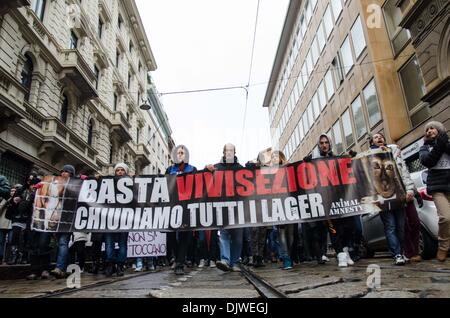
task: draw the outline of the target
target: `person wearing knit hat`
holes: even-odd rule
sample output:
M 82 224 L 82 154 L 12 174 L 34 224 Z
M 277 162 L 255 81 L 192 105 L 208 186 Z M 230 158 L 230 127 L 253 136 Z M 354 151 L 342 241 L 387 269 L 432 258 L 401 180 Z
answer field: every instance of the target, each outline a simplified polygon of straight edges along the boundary
M 74 177 L 76 173 L 74 166 L 69 164 L 65 164 L 67 165 L 64 165 L 62 170 L 61 171 L 61 176 L 66 177 Z
M 448 136 L 445 128 L 442 123 L 435 121 L 431 121 L 425 125 L 424 145 L 420 148 L 419 155 L 420 160 L 423 165 L 428 168 L 427 183 L 427 193 L 431 195 L 436 206 L 439 217 L 439 227 L 438 234 L 439 248 L 436 256 L 438 260 L 444 262 L 447 256 L 450 245 L 450 153 L 450 145 Z
M 129 173 L 129 166 L 125 163 L 122 162 L 115 165 L 114 170 L 116 176 L 121 176 L 128 175 Z

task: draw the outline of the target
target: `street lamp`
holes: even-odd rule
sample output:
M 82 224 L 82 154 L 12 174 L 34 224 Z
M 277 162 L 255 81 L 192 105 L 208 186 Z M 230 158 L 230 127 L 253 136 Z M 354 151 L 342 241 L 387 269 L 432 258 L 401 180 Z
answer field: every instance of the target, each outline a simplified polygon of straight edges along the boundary
M 151 107 L 148 103 L 147 98 L 141 98 L 143 103 L 141 104 L 139 108 L 142 110 L 146 110 L 147 111 L 151 109 Z
M 140 109 L 143 110 L 150 110 L 151 108 L 151 107 L 145 100 L 144 103 L 140 105 Z

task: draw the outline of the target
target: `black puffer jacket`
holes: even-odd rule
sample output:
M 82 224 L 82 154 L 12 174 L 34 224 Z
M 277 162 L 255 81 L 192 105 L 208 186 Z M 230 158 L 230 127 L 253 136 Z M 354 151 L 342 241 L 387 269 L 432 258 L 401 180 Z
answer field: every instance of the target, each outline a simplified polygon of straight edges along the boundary
M 450 156 L 446 152 L 446 148 L 443 144 L 442 146 L 437 144 L 436 139 L 431 141 L 426 141 L 424 145 L 420 149 L 419 154 L 421 163 L 428 168 L 427 187 L 427 193 L 440 192 L 450 192 L 450 169 L 437 169 L 438 166 L 450 162 Z
M 225 158 L 222 158 L 221 162 L 214 165 L 214 167 L 218 170 L 233 170 L 241 168 L 243 168 L 243 167 L 238 161 L 237 157 L 235 155 L 234 160 L 234 162 L 232 163 L 227 163 L 225 160 Z
M 18 195 L 21 199 L 20 202 L 16 203 L 12 200 L 11 200 L 6 212 L 5 217 L 13 222 L 22 223 L 29 223 L 33 210 L 33 206 L 35 194 L 35 191 L 26 190 L 22 193 L 18 193 Z

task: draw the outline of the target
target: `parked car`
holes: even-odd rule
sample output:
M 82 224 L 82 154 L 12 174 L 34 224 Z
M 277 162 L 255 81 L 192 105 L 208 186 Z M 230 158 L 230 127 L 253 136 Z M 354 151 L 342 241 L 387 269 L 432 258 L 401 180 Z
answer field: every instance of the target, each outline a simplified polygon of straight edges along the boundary
M 427 194 L 426 189 L 427 170 L 423 170 L 417 172 L 411 173 L 411 177 L 414 182 L 423 201 L 423 206 L 419 208 L 417 200 L 414 201 L 421 224 L 421 229 L 419 243 L 419 250 L 423 259 L 430 259 L 436 256 L 438 245 L 438 217 L 436 207 L 431 196 Z M 376 252 L 384 252 L 389 250 L 384 231 L 384 226 L 378 213 L 373 215 L 367 214 L 362 216 L 364 247 L 364 257 L 373 257 Z

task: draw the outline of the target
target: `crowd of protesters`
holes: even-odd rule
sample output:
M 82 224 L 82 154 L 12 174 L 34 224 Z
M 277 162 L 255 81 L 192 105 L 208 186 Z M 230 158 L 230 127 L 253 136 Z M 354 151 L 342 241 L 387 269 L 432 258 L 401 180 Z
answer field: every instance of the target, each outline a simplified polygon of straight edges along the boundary
M 0 176 L 0 261 L 9 264 L 31 264 L 31 273 L 26 279 L 66 278 L 68 264 L 77 263 L 82 271 L 86 270 L 95 275 L 99 274 L 123 276 L 127 267 L 134 267 L 135 271 L 154 270 L 159 266 L 171 266 L 176 275 L 183 275 L 186 267 L 216 267 L 223 271 L 240 271 L 240 264 L 257 267 L 265 266 L 267 262 L 280 263 L 280 269 L 291 270 L 297 262 L 315 261 L 320 265 L 330 262 L 330 246 L 335 251 L 338 267 L 351 266 L 359 260 L 363 236 L 361 215 L 297 224 L 290 224 L 266 227 L 255 227 L 231 229 L 167 232 L 167 255 L 163 257 L 152 257 L 127 259 L 128 232 L 102 233 L 53 233 L 30 230 L 35 193 L 42 185 L 40 177 L 33 172 L 20 184 L 10 185 L 5 176 Z M 409 262 L 420 262 L 419 244 L 420 222 L 413 200 L 421 200 L 407 167 L 401 156 L 400 148 L 393 144 L 387 144 L 383 133 L 375 133 L 369 140 L 370 148 L 391 151 L 406 193 L 404 205 L 400 208 L 379 213 L 389 248 L 396 265 L 403 265 Z M 434 200 L 439 218 L 438 247 L 436 258 L 440 261 L 445 261 L 450 245 L 450 143 L 443 124 L 432 120 L 425 126 L 424 143 L 420 150 L 420 161 L 428 169 L 427 192 Z M 189 164 L 189 152 L 186 146 L 180 144 L 172 152 L 173 165 L 167 168 L 166 175 L 177 175 L 195 172 L 197 168 Z M 220 163 L 205 166 L 209 171 L 237 169 L 242 168 L 236 155 L 236 147 L 231 144 L 225 144 Z M 260 152 L 256 160 L 247 162 L 246 167 L 284 166 L 288 163 L 282 151 Z M 334 158 L 330 137 L 321 134 L 318 141 L 318 153 L 302 158 L 307 162 L 317 158 Z M 77 174 L 73 165 L 65 164 L 59 175 L 64 178 L 87 178 L 82 174 Z M 115 177 L 120 178 L 131 175 L 126 163 L 117 163 L 114 168 Z M 357 153 L 350 151 L 347 156 L 354 157 Z

